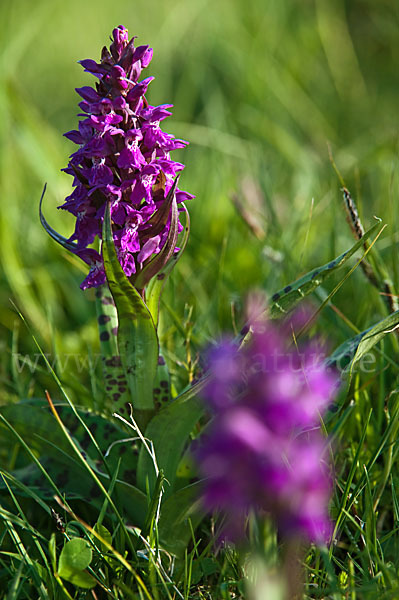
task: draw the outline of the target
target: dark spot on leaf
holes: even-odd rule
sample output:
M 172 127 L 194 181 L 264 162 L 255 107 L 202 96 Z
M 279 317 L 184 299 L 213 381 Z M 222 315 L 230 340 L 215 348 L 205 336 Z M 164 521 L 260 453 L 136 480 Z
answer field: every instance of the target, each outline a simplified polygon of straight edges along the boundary
M 246 325 L 241 329 L 240 333 L 243 337 L 244 336 L 249 332 L 250 328 L 248 325 Z M 275 296 L 279 294 L 275 294 L 272 299 L 273 301 Z M 278 299 L 277 297 L 276 299 Z
M 162 402 L 165 403 L 167 403 L 169 401 L 169 397 L 167 396 L 163 396 L 162 398 Z
M 135 481 L 135 477 L 136 473 L 134 469 L 127 469 L 123 474 L 123 476 L 124 480 L 130 482 L 128 483 L 132 483 Z
M 121 366 L 121 360 L 119 356 L 114 356 L 111 358 L 106 360 L 105 364 L 109 367 L 117 367 Z
M 76 420 L 74 420 L 69 426 L 68 428 L 71 434 L 72 433 L 73 433 L 78 429 L 79 425 L 78 421 Z
M 160 273 L 157 275 L 157 279 L 159 280 L 163 280 L 165 277 L 165 273 Z
M 69 474 L 67 469 L 64 469 L 61 473 L 60 472 L 56 478 L 56 483 L 58 487 L 64 487 L 69 481 Z
M 97 298 L 101 298 L 101 290 L 99 290 L 97 289 L 95 293 L 95 297 Z
M 81 441 L 80 442 L 81 447 L 85 450 L 87 450 L 91 440 L 89 435 L 86 431 Z
M 164 380 L 160 382 L 160 386 L 163 388 L 168 388 L 169 386 L 168 387 L 168 382 Z
M 162 366 L 165 365 L 165 361 L 163 357 L 164 356 L 159 355 L 158 358 L 158 365 Z
M 90 431 L 94 434 L 95 432 L 98 428 L 98 424 L 96 423 L 92 423 L 89 427 Z
M 103 314 L 98 317 L 98 321 L 99 325 L 103 325 L 111 320 L 112 319 L 108 316 Z
M 319 271 L 315 271 L 312 275 L 311 279 L 313 279 L 317 277 L 319 273 Z
M 155 388 L 153 391 L 154 395 L 159 395 L 161 392 L 160 388 Z
M 333 268 L 336 264 L 336 261 L 333 261 L 329 263 L 328 266 L 329 269 Z
M 101 491 L 99 487 L 95 484 L 93 484 L 92 488 L 91 488 L 89 493 L 92 498 L 96 498 L 100 496 L 101 495 Z
M 116 379 L 112 379 L 107 383 L 110 385 L 117 385 L 118 383 Z
M 103 435 L 104 439 L 108 439 L 110 435 L 114 430 L 114 429 L 111 424 L 107 423 L 104 427 L 104 431 Z
M 108 333 L 110 332 L 104 331 L 100 333 L 100 340 L 103 341 L 108 341 L 110 338 L 110 334 Z
M 280 298 L 280 294 L 279 293 L 275 293 L 272 297 L 272 301 L 275 302 Z
M 126 392 L 127 388 L 122 386 L 117 388 L 119 389 L 118 390 L 120 394 L 124 394 Z
M 111 330 L 113 335 L 116 336 L 118 335 L 118 327 L 115 327 Z
M 114 402 L 117 402 L 120 398 L 121 394 L 119 393 L 114 393 L 112 396 Z
M 292 287 L 289 285 L 284 288 L 284 293 L 287 293 L 291 291 Z
M 121 374 L 116 377 L 119 379 L 123 379 L 125 377 L 124 374 Z

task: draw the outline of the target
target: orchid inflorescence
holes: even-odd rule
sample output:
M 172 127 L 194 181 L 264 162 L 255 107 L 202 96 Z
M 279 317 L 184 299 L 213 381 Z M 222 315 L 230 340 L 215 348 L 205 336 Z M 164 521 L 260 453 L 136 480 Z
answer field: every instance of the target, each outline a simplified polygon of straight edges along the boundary
M 113 30 L 113 39 L 109 49 L 103 48 L 100 63 L 90 59 L 80 61 L 85 70 L 99 79 L 95 87 L 84 86 L 76 90 L 83 100 L 78 104 L 82 111 L 78 130 L 69 131 L 65 136 L 80 146 L 72 155 L 65 171 L 74 177 L 74 190 L 61 207 L 76 216 L 75 231 L 69 239 L 70 249 L 92 267 L 81 285 L 82 289 L 100 286 L 106 279 L 102 257 L 94 248 L 89 248 L 97 236 L 102 238 L 102 227 L 107 201 L 110 205 L 114 241 L 119 261 L 126 275 L 133 278 L 154 255 L 160 252 L 167 242 L 171 228 L 172 200 L 179 205 L 194 196 L 177 188 L 176 176 L 185 166 L 170 159 L 170 151 L 184 147 L 188 143 L 162 131 L 159 123 L 170 115 L 171 104 L 150 106 L 145 96 L 153 77 L 139 80 L 143 68 L 148 66 L 152 58 L 152 49 L 145 45 L 135 47 L 133 38 L 129 41 L 127 28 L 120 26 Z M 177 218 L 177 232 L 183 229 Z M 174 238 L 172 252 L 177 250 Z
M 239 351 L 234 343 L 228 341 L 215 346 L 209 355 L 210 380 L 203 395 L 215 414 L 196 453 L 200 472 L 204 477 L 204 503 L 209 510 L 222 509 L 227 515 L 226 532 L 233 538 L 243 534 L 245 520 L 251 512 L 272 517 L 282 535 L 301 536 L 317 542 L 326 541 L 332 531 L 327 509 L 332 489 L 325 440 L 320 431 L 320 416 L 331 401 L 337 379 L 320 361 L 313 361 L 319 354 L 308 347 L 300 351 L 287 349 L 287 331 L 259 317 L 252 320 L 252 341 Z M 165 266 L 177 249 L 177 234 L 183 229 L 178 216 L 185 210 L 184 202 L 194 196 L 177 188 L 179 174 L 185 166 L 171 159 L 170 152 L 184 147 L 188 143 L 160 130 L 160 122 L 170 115 L 170 105 L 150 106 L 145 96 L 152 77 L 139 81 L 142 70 L 151 62 L 152 50 L 147 46 L 135 46 L 124 26 L 113 29 L 113 38 L 109 50 L 104 46 L 99 64 L 91 59 L 80 61 L 85 70 L 98 78 L 95 88 L 85 86 L 76 90 L 82 98 L 79 128 L 64 134 L 80 147 L 71 156 L 66 172 L 74 176 L 74 190 L 61 207 L 76 216 L 75 232 L 61 243 L 90 265 L 90 272 L 80 286 L 84 289 L 109 283 L 112 293 L 118 297 L 119 287 L 113 279 L 115 270 L 105 272 L 103 256 L 91 246 L 97 237 L 107 246 L 112 236 L 116 252 L 115 261 L 138 291 L 143 291 L 147 282 Z M 48 232 L 59 242 L 60 237 L 40 216 Z
M 326 542 L 331 533 L 331 524 L 328 515 L 328 504 L 331 494 L 331 479 L 326 441 L 320 430 L 320 417 L 331 402 L 338 378 L 322 364 L 318 348 L 287 349 L 287 335 L 265 320 L 253 322 L 252 342 L 240 351 L 233 342 L 226 340 L 211 349 L 208 356 L 211 378 L 204 392 L 204 397 L 214 417 L 196 452 L 201 474 L 205 477 L 203 501 L 208 510 L 222 510 L 226 516 L 225 534 L 232 539 L 242 538 L 245 531 L 245 520 L 251 511 L 259 515 L 269 514 L 283 536 L 306 538 L 316 542 Z

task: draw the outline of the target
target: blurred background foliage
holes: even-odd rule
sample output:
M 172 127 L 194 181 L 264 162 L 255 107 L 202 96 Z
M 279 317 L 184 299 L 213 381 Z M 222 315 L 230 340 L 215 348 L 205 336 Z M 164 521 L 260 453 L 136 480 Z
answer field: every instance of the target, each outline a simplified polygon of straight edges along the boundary
M 91 393 L 89 371 L 72 360 L 64 370 L 65 357 L 98 352 L 93 294 L 78 289 L 86 268 L 67 255 L 39 226 L 38 204 L 44 181 L 48 184 L 43 210 L 50 224 L 66 236 L 73 232 L 72 217 L 57 209 L 71 190 L 71 177 L 61 172 L 74 146 L 61 134 L 76 127 L 78 107 L 75 87 L 95 83 L 76 62 L 84 58 L 98 58 L 114 26 L 123 23 L 141 44 L 151 44 L 155 56 L 144 76 L 155 75 L 148 97 L 151 104 L 174 103 L 174 115 L 164 124 L 167 131 L 190 141 L 190 146 L 174 156 L 186 164 L 180 185 L 197 196 L 189 205 L 193 229 L 186 252 L 169 283 L 166 294 L 162 338 L 177 369 L 210 340 L 240 324 L 245 297 L 251 289 L 261 288 L 270 294 L 317 265 L 324 263 L 353 244 L 345 219 L 339 182 L 329 160 L 328 143 L 337 165 L 356 200 L 367 228 L 376 214 L 389 224 L 378 244 L 398 291 L 397 245 L 399 58 L 399 4 L 394 0 L 197 0 L 84 0 L 1 0 L 0 5 L 0 357 L 0 381 L 4 397 L 38 394 L 52 382 L 46 372 L 19 371 L 14 355 L 38 352 L 10 300 L 19 308 L 48 355 L 60 357 L 56 367 L 77 398 Z M 361 330 L 380 318 L 378 292 L 365 285 L 362 273 L 356 271 L 333 300 L 342 312 Z M 328 308 L 319 322 L 332 347 L 351 334 L 349 327 Z

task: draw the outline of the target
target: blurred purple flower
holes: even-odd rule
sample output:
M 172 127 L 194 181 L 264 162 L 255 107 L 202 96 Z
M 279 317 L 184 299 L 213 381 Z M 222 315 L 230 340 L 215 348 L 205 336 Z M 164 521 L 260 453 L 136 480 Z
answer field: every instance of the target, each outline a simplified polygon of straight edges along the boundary
M 170 151 L 185 147 L 188 143 L 162 131 L 159 123 L 172 114 L 168 109 L 173 105 L 150 106 L 144 96 L 153 76 L 138 82 L 142 69 L 149 65 L 153 50 L 147 46 L 135 46 L 133 37 L 129 42 L 128 31 L 122 25 L 113 30 L 113 40 L 109 49 L 103 48 L 100 63 L 90 59 L 79 61 L 85 70 L 98 78 L 95 88 L 84 86 L 76 90 L 82 99 L 79 106 L 82 111 L 78 129 L 64 135 L 80 147 L 72 154 L 66 172 L 74 176 L 74 191 L 59 208 L 69 211 L 76 217 L 75 231 L 69 239 L 77 244 L 76 254 L 80 255 L 97 237 L 101 238 L 105 204 L 110 201 L 114 240 L 120 262 L 127 276 L 131 276 L 140 271 L 144 262 L 160 251 L 167 241 L 171 222 L 163 210 L 163 205 L 174 183 L 174 178 L 185 166 L 170 159 Z M 96 257 L 96 261 L 91 264 L 91 272 L 81 285 L 83 289 L 100 285 L 106 280 L 101 257 Z M 174 193 L 178 204 L 194 197 L 191 194 L 176 188 Z M 179 221 L 178 230 L 183 230 Z
M 200 471 L 204 478 L 204 503 L 208 510 L 222 509 L 226 514 L 227 522 L 225 533 L 233 538 L 244 534 L 245 517 L 250 510 L 269 513 L 275 520 L 279 530 L 284 536 L 301 536 L 316 542 L 325 542 L 331 534 L 331 525 L 328 515 L 328 505 L 332 487 L 325 441 L 320 431 L 320 416 L 330 404 L 337 385 L 337 377 L 325 369 L 320 359 L 320 350 L 309 346 L 303 349 L 287 349 L 288 331 L 284 326 L 279 331 L 268 322 L 258 319 L 253 325 L 252 342 L 239 352 L 234 342 L 225 341 L 212 349 L 208 355 L 211 379 L 203 395 L 215 415 L 196 453 Z

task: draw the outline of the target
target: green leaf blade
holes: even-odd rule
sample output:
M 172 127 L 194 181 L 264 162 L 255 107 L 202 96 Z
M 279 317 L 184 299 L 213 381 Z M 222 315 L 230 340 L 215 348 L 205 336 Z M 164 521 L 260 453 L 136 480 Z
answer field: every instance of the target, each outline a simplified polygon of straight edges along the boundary
M 328 263 L 312 270 L 277 292 L 271 297 L 269 309 L 269 315 L 271 319 L 282 317 L 296 307 L 302 300 L 316 289 L 333 272 L 342 267 L 355 252 L 364 246 L 365 241 L 382 227 L 381 219 L 377 221 L 369 230 L 365 232 L 364 236 L 359 240 L 349 249 Z
M 141 425 L 147 421 L 154 412 L 153 387 L 157 366 L 159 350 L 158 338 L 152 316 L 139 293 L 131 284 L 124 273 L 118 259 L 112 236 L 110 212 L 109 204 L 107 206 L 104 219 L 102 252 L 108 284 L 117 309 L 119 326 L 118 331 L 118 343 L 119 351 L 131 394 L 137 422 Z M 118 407 L 119 411 L 124 412 L 124 407 Z
M 355 364 L 361 360 L 367 352 L 368 352 L 381 340 L 388 334 L 393 332 L 399 328 L 399 311 L 396 311 L 376 324 L 364 333 L 358 345 L 351 364 L 350 374 L 352 374 Z
M 195 395 L 180 400 L 176 400 L 161 410 L 150 422 L 145 433 L 146 437 L 152 440 L 159 469 L 163 470 L 165 477 L 170 485 L 165 488 L 165 498 L 172 491 L 176 476 L 177 468 L 182 456 L 184 448 L 191 432 L 205 410 L 203 402 Z M 156 477 L 151 458 L 143 447 L 139 455 L 137 471 L 137 486 L 145 491 L 147 479 L 149 480 L 149 488 L 153 491 L 156 481 Z
M 399 325 L 399 311 L 395 311 L 374 325 L 359 333 L 355 336 L 345 341 L 339 346 L 334 351 L 325 362 L 326 366 L 338 368 L 339 371 L 345 373 L 349 372 L 351 376 L 355 366 L 364 356 L 368 352 L 384 337 L 398 329 Z
M 147 304 L 152 315 L 155 323 L 158 324 L 160 299 L 167 280 L 170 274 L 185 250 L 190 232 L 190 220 L 188 210 L 182 202 L 181 206 L 185 213 L 186 217 L 186 221 L 181 241 L 179 244 L 180 250 L 172 255 L 163 269 L 157 273 L 158 274 L 149 281 L 146 291 L 146 296 Z

